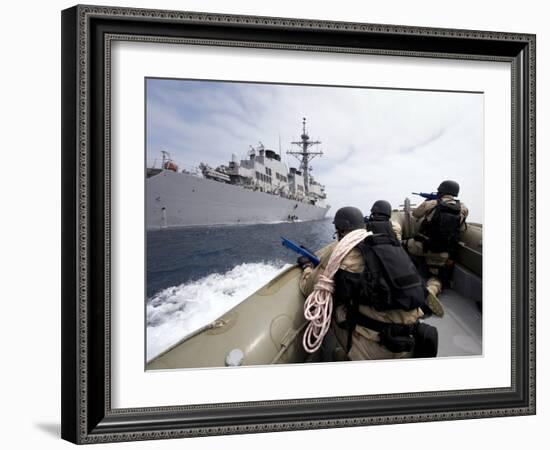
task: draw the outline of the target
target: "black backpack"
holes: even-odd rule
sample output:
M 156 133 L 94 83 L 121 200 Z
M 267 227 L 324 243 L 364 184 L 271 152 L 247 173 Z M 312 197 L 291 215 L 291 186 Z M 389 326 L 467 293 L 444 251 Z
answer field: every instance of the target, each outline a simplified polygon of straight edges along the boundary
M 391 223 L 389 219 L 387 220 L 368 220 L 366 223 L 366 227 L 367 231 L 371 231 L 374 234 L 386 234 L 392 237 L 396 238 L 396 236 Z
M 371 306 L 377 310 L 382 311 L 397 309 L 409 311 L 425 305 L 427 294 L 426 286 L 409 256 L 395 238 L 386 234 L 376 234 L 368 236 L 356 247 L 361 253 L 364 259 L 365 267 L 363 273 L 356 273 L 340 270 L 335 274 L 335 287 L 334 298 L 336 302 L 342 302 L 348 305 L 353 310 L 357 310 L 359 303 Z
M 423 221 L 419 231 L 419 233 L 427 238 L 424 242 L 424 250 L 436 253 L 447 252 L 454 252 L 460 239 L 460 229 L 462 224 L 461 211 L 461 204 L 457 199 L 455 203 L 445 202 L 438 200 L 431 219 Z

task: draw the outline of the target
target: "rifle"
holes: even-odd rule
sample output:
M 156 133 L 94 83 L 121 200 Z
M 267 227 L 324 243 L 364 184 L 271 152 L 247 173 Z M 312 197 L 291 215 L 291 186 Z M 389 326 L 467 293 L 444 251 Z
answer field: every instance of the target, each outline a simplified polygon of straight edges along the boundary
M 284 237 L 281 237 L 282 241 L 282 245 L 299 254 L 306 257 L 311 261 L 314 266 L 318 266 L 320 263 L 320 259 L 304 247 L 293 242 L 289 240 Z
M 433 192 L 432 193 L 416 192 L 412 192 L 413 195 L 418 195 L 428 200 L 436 200 L 439 198 L 437 193 Z

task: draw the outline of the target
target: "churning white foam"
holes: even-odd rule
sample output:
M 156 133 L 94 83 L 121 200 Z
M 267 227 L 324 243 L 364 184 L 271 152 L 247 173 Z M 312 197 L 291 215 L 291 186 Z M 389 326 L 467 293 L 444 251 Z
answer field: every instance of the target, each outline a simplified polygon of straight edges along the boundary
M 177 286 L 164 289 L 147 301 L 147 360 L 150 360 L 166 349 L 194 331 L 210 323 L 241 302 L 289 266 L 273 263 L 243 263 L 222 274 L 215 273 L 194 281 Z

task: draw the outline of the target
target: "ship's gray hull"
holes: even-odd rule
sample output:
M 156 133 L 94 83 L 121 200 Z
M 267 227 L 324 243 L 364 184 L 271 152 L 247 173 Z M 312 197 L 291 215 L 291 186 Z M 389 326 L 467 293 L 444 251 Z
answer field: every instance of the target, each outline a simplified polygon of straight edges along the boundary
M 146 199 L 147 229 L 155 229 L 184 226 L 267 223 L 286 221 L 293 217 L 301 221 L 319 220 L 324 218 L 330 206 L 322 207 L 284 198 L 277 196 L 195 176 L 189 174 L 165 171 L 146 179 Z

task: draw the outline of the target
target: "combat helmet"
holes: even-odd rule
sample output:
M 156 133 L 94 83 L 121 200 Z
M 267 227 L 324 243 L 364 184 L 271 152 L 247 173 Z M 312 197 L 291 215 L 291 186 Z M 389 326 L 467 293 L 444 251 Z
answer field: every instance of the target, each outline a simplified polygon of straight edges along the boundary
M 390 203 L 388 201 L 384 200 L 378 200 L 372 205 L 371 210 L 371 215 L 374 216 L 384 216 L 388 218 L 391 217 L 392 208 Z
M 446 180 L 440 183 L 437 191 L 439 195 L 451 195 L 455 197 L 458 196 L 460 187 L 458 183 L 452 180 Z
M 333 223 L 336 229 L 342 231 L 350 231 L 364 228 L 365 224 L 364 217 L 361 211 L 357 208 L 348 206 L 349 207 L 343 207 L 337 210 L 334 217 Z

